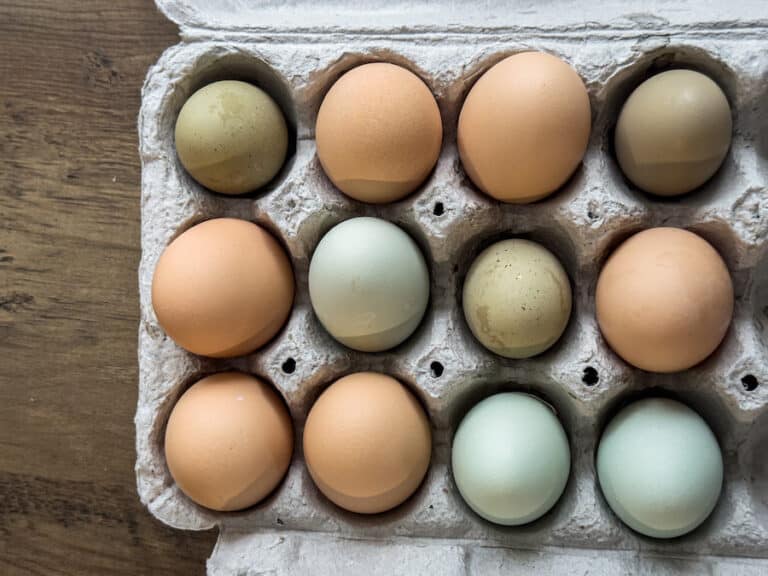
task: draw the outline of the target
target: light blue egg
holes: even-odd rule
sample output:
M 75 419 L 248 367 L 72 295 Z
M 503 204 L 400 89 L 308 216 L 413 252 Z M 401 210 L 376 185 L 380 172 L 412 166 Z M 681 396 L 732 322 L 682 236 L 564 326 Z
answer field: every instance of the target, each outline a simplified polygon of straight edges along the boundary
M 693 530 L 709 516 L 718 501 L 723 481 L 723 463 L 720 448 L 712 431 L 701 417 L 682 403 L 666 398 L 649 398 L 630 404 L 614 417 L 604 431 L 597 451 L 597 470 L 601 489 L 609 505 L 621 520 L 637 532 L 656 538 L 673 538 Z
M 494 523 L 512 526 L 534 521 L 551 509 L 560 497 L 567 483 L 570 469 L 570 453 L 568 439 L 560 422 L 552 409 L 542 401 L 526 393 L 508 392 L 494 395 L 476 404 L 463 419 L 456 432 L 452 448 L 452 469 L 457 486 L 463 498 L 476 513 Z

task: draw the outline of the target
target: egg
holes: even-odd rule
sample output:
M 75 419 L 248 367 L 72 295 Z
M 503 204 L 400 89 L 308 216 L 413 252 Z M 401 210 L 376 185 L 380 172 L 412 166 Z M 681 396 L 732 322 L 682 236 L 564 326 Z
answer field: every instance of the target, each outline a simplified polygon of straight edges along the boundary
M 539 52 L 524 52 L 506 58 L 492 67 L 479 78 L 467 96 L 460 112 L 457 137 L 461 163 L 473 183 L 485 193 L 503 202 L 528 203 L 546 197 L 562 186 L 578 167 L 585 153 L 590 133 L 591 116 L 589 99 L 584 83 L 572 67 L 555 56 Z
M 248 353 L 264 345 L 278 333 L 290 314 L 294 295 L 294 277 L 288 256 L 272 235 L 261 227 L 248 221 L 228 218 L 218 218 L 200 223 L 185 231 L 170 243 L 159 258 L 152 281 L 152 305 L 159 323 L 166 333 L 180 346 L 193 353 L 213 357 L 232 357 Z
M 612 253 L 600 272 L 596 289 L 596 310 L 599 327 L 609 346 L 627 362 L 641 369 L 654 372 L 674 372 L 688 369 L 705 359 L 717 348 L 727 332 L 733 314 L 734 298 L 732 283 L 727 267 L 717 251 L 706 240 L 691 232 L 676 228 L 661 227 L 645 230 L 629 238 Z
M 680 402 L 662 398 L 649 398 L 632 403 L 623 409 L 610 421 L 599 442 L 596 464 L 601 490 L 610 507 L 622 521 L 635 531 L 656 538 L 673 538 L 687 533 L 699 526 L 710 514 L 718 501 L 723 481 L 723 464 L 721 452 L 716 438 L 704 420 L 692 410 Z
M 309 272 L 309 290 L 312 307 L 321 323 L 332 336 L 347 347 L 366 352 L 382 351 L 392 348 L 407 339 L 419 324 L 426 310 L 429 298 L 429 273 L 422 253 L 408 234 L 392 223 L 377 218 L 361 217 L 347 220 L 335 226 L 321 239 L 312 256 Z
M 359 201 L 370 203 L 384 203 L 396 201 L 408 195 L 421 185 L 433 169 L 439 156 L 442 138 L 442 122 L 436 101 L 426 84 L 415 74 L 400 66 L 382 62 L 362 65 L 352 69 L 335 82 L 324 98 L 318 113 L 315 133 L 318 157 L 327 176 L 343 193 Z
M 730 147 L 732 128 L 731 110 L 725 94 L 713 80 L 703 74 L 690 70 L 671 70 L 653 76 L 637 87 L 624 104 L 619 116 L 615 132 L 615 150 L 621 169 L 629 180 L 644 191 L 662 196 L 677 196 L 693 190 L 708 181 L 721 165 Z
M 508 358 L 527 358 L 545 351 L 559 339 L 568 324 L 572 305 L 572 295 L 568 276 L 557 258 L 540 244 L 525 239 L 509 239 L 496 243 L 482 251 L 473 262 L 467 274 L 463 288 L 462 305 L 466 321 L 476 339 L 492 352 Z
M 225 372 L 203 378 L 186 391 L 172 409 L 166 428 L 164 445 L 167 464 L 172 477 L 181 490 L 191 499 L 202 506 L 219 511 L 239 510 L 254 505 L 273 491 L 285 475 L 290 463 L 293 449 L 293 433 L 290 415 L 280 396 L 271 386 L 252 376 L 236 372 Z
M 552 409 L 534 396 L 517 392 L 507 392 L 491 396 L 476 404 L 462 420 L 454 436 L 451 455 L 453 476 L 462 498 L 478 515 L 494 523 L 511 526 L 529 523 L 539 518 L 554 506 L 565 489 L 570 472 L 570 452 L 568 440 L 563 427 Z
M 421 483 L 428 469 L 431 451 L 431 433 L 428 418 L 414 395 L 397 380 L 387 375 L 369 372 L 349 374 L 338 380 L 325 390 L 312 407 L 306 421 L 303 440 L 304 457 L 312 479 L 323 494 L 338 506 L 353 512 L 369 514 L 378 513 L 394 508 L 411 496 Z
M 220 81 L 205 86 L 194 93 L 184 104 L 177 119 L 175 129 L 175 145 L 180 162 L 196 181 L 213 191 L 225 194 L 241 194 L 257 190 L 275 177 L 284 163 L 288 148 L 288 129 L 281 109 L 265 91 L 249 83 L 238 81 Z

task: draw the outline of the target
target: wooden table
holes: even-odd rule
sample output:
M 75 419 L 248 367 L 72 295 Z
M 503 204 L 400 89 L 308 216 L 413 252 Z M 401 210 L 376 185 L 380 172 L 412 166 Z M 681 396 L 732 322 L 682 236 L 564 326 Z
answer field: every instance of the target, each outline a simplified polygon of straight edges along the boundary
M 152 0 L 96 0 L 81 2 L 3 0 L 0 4 L 0 574 L 71 575 L 202 574 L 217 534 L 175 531 L 160 524 L 140 504 L 135 490 L 133 417 L 137 395 L 137 355 L 140 167 L 137 151 L 136 121 L 144 75 L 163 50 L 178 41 L 176 28 L 157 11 Z

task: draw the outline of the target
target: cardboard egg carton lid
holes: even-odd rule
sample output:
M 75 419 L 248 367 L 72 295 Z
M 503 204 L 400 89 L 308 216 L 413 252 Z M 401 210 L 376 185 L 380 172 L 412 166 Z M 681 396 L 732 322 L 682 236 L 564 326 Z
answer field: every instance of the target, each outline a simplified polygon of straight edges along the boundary
M 149 72 L 142 94 L 139 135 L 142 170 L 142 257 L 140 266 L 139 397 L 136 415 L 137 485 L 141 500 L 162 522 L 180 529 L 220 528 L 219 540 L 207 567 L 211 574 L 547 574 L 674 574 L 682 572 L 756 575 L 768 572 L 768 65 L 768 4 L 764 2 L 627 1 L 459 2 L 343 2 L 216 0 L 157 0 L 158 7 L 182 29 L 182 43 L 168 49 Z M 173 483 L 164 460 L 162 438 L 167 415 L 182 392 L 201 376 L 225 369 L 239 369 L 269 380 L 286 399 L 300 437 L 304 417 L 323 387 L 347 372 L 369 369 L 387 372 L 409 385 L 425 404 L 435 429 L 434 459 L 422 488 L 402 506 L 381 516 L 363 517 L 336 509 L 316 490 L 305 469 L 299 440 L 286 480 L 267 500 L 246 511 L 221 515 L 193 504 Z M 733 327 L 714 357 L 679 375 L 653 375 L 629 368 L 604 345 L 594 319 L 593 292 L 599 266 L 609 249 L 633 231 L 656 225 L 683 226 L 702 235 L 720 251 L 732 272 L 737 298 Z M 548 50 L 570 61 L 585 81 L 593 108 L 593 134 L 582 166 L 562 190 L 542 202 L 524 206 L 500 205 L 477 191 L 462 171 L 455 145 L 455 125 L 464 95 L 476 78 L 503 55 L 526 49 Z M 296 305 L 287 325 L 273 342 L 245 358 L 214 360 L 190 355 L 166 337 L 151 310 L 151 279 L 158 257 L 170 240 L 197 221 L 222 216 L 249 219 L 273 231 L 291 255 L 297 279 Z M 675 393 L 707 419 L 724 447 L 726 487 L 713 516 L 692 534 L 666 543 L 641 537 L 622 525 L 607 507 L 596 484 L 593 455 L 603 424 L 622 399 L 650 388 Z M 361 205 L 342 196 L 321 172 L 314 145 L 314 120 L 323 94 L 343 71 L 370 60 L 389 60 L 415 69 L 436 95 L 444 122 L 444 146 L 434 174 L 412 197 L 388 206 Z M 311 253 L 322 235 L 337 222 L 356 215 L 378 216 L 395 222 L 411 234 L 430 258 L 431 306 L 416 334 L 395 350 L 380 354 L 355 353 L 334 342 L 320 327 L 308 301 L 306 278 Z M 453 483 L 449 459 L 451 435 L 463 412 L 480 398 L 509 385 L 542 395 L 555 406 L 570 437 L 573 463 L 568 487 L 554 510 L 527 527 L 501 528 L 481 520 L 462 502 Z M 611 155 L 610 132 L 620 105 L 633 84 L 658 63 L 697 67 L 720 83 L 731 101 L 735 119 L 733 146 L 720 172 L 700 190 L 672 203 L 647 197 L 628 186 Z M 173 144 L 173 123 L 184 100 L 204 83 L 233 74 L 258 82 L 280 102 L 294 131 L 293 154 L 277 181 L 266 190 L 237 198 L 212 194 L 194 182 L 178 163 Z M 472 257 L 493 238 L 520 234 L 541 242 L 561 258 L 574 287 L 574 313 L 560 344 L 538 357 L 523 361 L 505 361 L 482 348 L 470 334 L 462 316 L 458 289 Z M 588 367 L 600 378 L 597 384 L 584 377 Z
M 651 31 L 659 33 L 675 30 L 711 28 L 726 33 L 729 29 L 760 28 L 768 24 L 764 3 L 759 0 L 732 2 L 685 0 L 656 0 L 640 1 L 605 0 L 598 2 L 585 2 L 581 0 L 485 0 L 481 1 L 443 0 L 408 1 L 334 0 L 320 2 L 312 0 L 155 0 L 158 7 L 171 20 L 179 25 L 185 35 L 225 34 L 243 32 L 301 32 L 309 35 L 323 31 L 399 34 L 408 33 L 491 33 L 499 31 L 537 31 L 555 34 L 563 30 L 599 31 L 609 29 L 635 34 Z

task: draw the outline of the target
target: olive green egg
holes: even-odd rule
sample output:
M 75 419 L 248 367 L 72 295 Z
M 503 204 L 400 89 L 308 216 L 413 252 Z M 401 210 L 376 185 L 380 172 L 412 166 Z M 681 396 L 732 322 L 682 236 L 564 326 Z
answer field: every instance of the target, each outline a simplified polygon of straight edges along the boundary
M 572 306 L 572 294 L 568 276 L 559 260 L 540 244 L 525 239 L 508 239 L 493 244 L 478 255 L 468 271 L 463 288 L 462 302 L 465 318 L 473 335 L 486 348 L 503 357 L 521 359 L 542 353 L 558 340 L 568 324 Z
M 620 113 L 615 132 L 615 146 L 617 159 L 626 177 L 644 191 L 661 196 L 678 196 L 696 189 L 712 177 L 724 161 L 731 143 L 732 121 L 729 103 L 721 88 L 711 79 L 703 74 L 690 70 L 679 69 L 662 72 L 645 81 L 629 96 Z
M 288 148 L 288 129 L 281 109 L 265 91 L 251 84 L 239 81 L 220 81 L 208 85 L 195 92 L 182 107 L 175 126 L 175 144 L 181 164 L 197 182 L 216 192 L 233 195 L 255 191 L 273 179 L 284 163 Z

